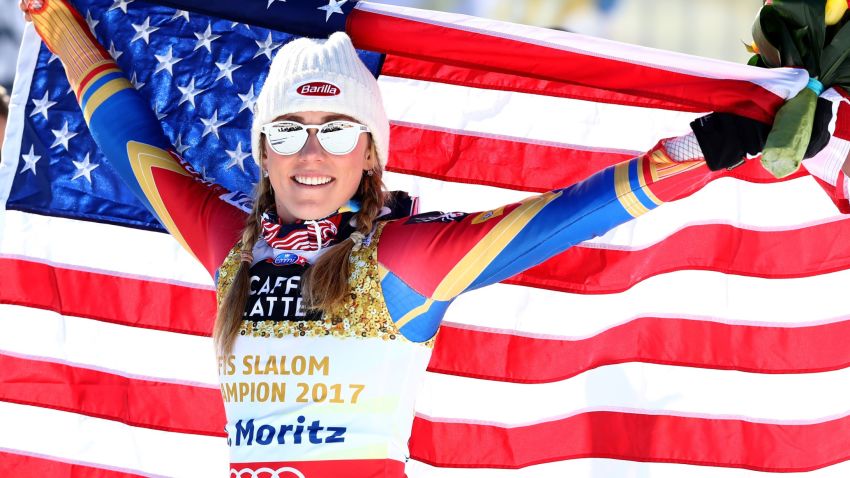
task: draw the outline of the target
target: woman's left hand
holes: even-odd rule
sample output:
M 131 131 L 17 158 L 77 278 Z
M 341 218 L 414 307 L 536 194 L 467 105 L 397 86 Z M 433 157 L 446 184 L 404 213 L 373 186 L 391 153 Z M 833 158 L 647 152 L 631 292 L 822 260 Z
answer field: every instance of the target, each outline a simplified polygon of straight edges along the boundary
M 708 167 L 712 170 L 730 169 L 742 163 L 747 156 L 759 155 L 763 150 L 772 125 L 731 113 L 715 112 L 699 118 L 691 123 L 691 127 L 698 141 Z M 804 158 L 811 158 L 827 146 L 830 138 L 829 126 L 832 118 L 832 102 L 823 98 L 818 98 L 814 118 L 811 136 Z

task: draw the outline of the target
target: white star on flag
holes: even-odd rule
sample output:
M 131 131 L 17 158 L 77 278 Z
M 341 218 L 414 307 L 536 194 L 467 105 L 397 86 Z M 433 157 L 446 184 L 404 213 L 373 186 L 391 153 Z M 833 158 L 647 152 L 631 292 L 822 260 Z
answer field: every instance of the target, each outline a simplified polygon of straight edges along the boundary
M 207 175 L 206 166 L 203 166 L 200 172 L 202 179 L 208 182 L 213 183 L 215 182 L 215 178 Z
M 203 138 L 210 133 L 214 134 L 216 138 L 219 138 L 219 134 L 218 129 L 227 122 L 218 120 L 217 115 L 217 110 L 215 110 L 213 114 L 210 118 L 201 118 L 201 121 L 204 125 L 204 129 L 201 138 Z
M 33 98 L 32 103 L 33 101 L 34 106 L 33 110 L 30 115 L 30 117 L 36 116 L 37 114 L 41 113 L 45 119 L 48 119 L 48 109 L 58 103 L 48 99 L 49 92 L 46 91 L 44 95 L 41 99 L 37 99 Z
M 278 45 L 272 41 L 272 37 L 270 32 L 269 32 L 266 40 L 261 42 L 262 41 L 254 41 L 258 44 L 259 49 L 255 54 L 253 58 L 256 58 L 261 55 L 266 55 L 271 61 L 272 57 L 272 54 Z
M 268 0 L 267 6 L 267 10 L 269 9 L 272 4 L 276 1 L 280 1 L 284 3 L 285 3 L 286 0 Z
M 108 49 L 108 51 L 113 60 L 117 61 L 119 57 L 124 53 L 115 49 L 114 42 L 110 41 L 110 46 Z
M 241 142 L 238 142 L 236 150 L 225 150 L 226 154 L 230 157 L 230 160 L 225 167 L 225 169 L 230 169 L 235 166 L 238 166 L 241 171 L 245 172 L 244 161 L 247 158 L 251 156 L 250 152 L 246 152 L 242 151 L 241 146 Z
M 134 71 L 132 76 L 130 80 L 136 90 L 140 90 L 145 84 L 145 83 L 138 81 L 136 72 Z
M 179 106 L 188 101 L 195 108 L 195 96 L 207 90 L 196 89 L 195 84 L 195 77 L 192 77 L 188 85 L 184 86 L 176 86 L 182 95 L 178 103 L 178 107 Z
M 99 22 L 98 20 L 94 20 L 91 16 L 90 10 L 87 10 L 85 20 L 89 27 L 93 33 L 95 29 Z
M 174 20 L 178 18 L 184 18 L 187 23 L 190 23 L 189 12 L 184 10 L 177 10 L 173 16 L 169 20 L 169 21 Z
M 182 140 L 181 135 L 178 134 L 177 138 L 173 145 L 173 146 L 178 154 L 183 155 L 184 152 L 189 149 L 189 146 L 182 143 Z
M 34 154 L 34 147 L 32 144 L 28 153 L 21 156 L 25 163 L 25 164 L 20 173 L 21 175 L 28 170 L 32 171 L 33 175 L 37 175 L 36 169 L 36 164 L 42 157 Z
M 253 84 L 252 83 L 249 89 L 245 94 L 237 94 L 242 103 L 240 108 L 236 114 L 240 113 L 247 108 L 249 111 L 253 111 L 253 107 L 257 99 L 257 95 L 254 94 Z
M 58 57 L 55 53 L 51 52 L 51 54 L 49 58 L 48 59 L 47 63 L 50 64 L 54 61 L 58 59 Z
M 204 33 L 199 33 L 195 32 L 194 34 L 198 39 L 195 46 L 193 50 L 194 51 L 204 46 L 211 54 L 211 42 L 221 37 L 218 35 L 212 34 L 211 29 L 211 24 L 208 24 L 206 29 Z
M 326 22 L 328 21 L 332 14 L 336 13 L 343 14 L 341 7 L 343 5 L 348 1 L 346 0 L 328 0 L 328 5 L 319 7 L 317 9 L 326 11 Z
M 70 139 L 79 134 L 75 132 L 69 132 L 68 127 L 68 121 L 66 120 L 63 126 L 60 130 L 51 130 L 56 138 L 50 147 L 52 148 L 60 144 L 68 151 L 69 146 L 68 144 Z
M 240 65 L 236 65 L 232 63 L 232 59 L 233 55 L 231 54 L 225 63 L 215 63 L 220 70 L 220 72 L 214 80 L 216 81 L 222 78 L 227 78 L 232 84 L 233 82 L 232 73 L 236 70 L 242 66 Z
M 116 9 L 121 9 L 126 15 L 127 11 L 127 6 L 134 0 L 115 0 L 114 2 L 107 11 L 110 11 Z
M 81 177 L 85 177 L 89 183 L 92 183 L 91 176 L 90 177 L 91 172 L 99 166 L 99 164 L 90 163 L 90 155 L 88 152 L 82 162 L 72 161 L 77 169 L 77 171 L 72 178 L 73 181 Z
M 150 17 L 146 17 L 143 23 L 139 25 L 135 24 L 131 24 L 132 28 L 137 32 L 133 36 L 130 41 L 131 43 L 141 38 L 146 44 L 149 44 L 150 38 L 150 34 L 159 29 L 159 27 L 151 26 L 150 23 Z
M 167 71 L 173 77 L 172 66 L 183 59 L 174 57 L 172 53 L 172 48 L 170 45 L 168 51 L 166 55 L 154 55 L 159 63 L 156 67 L 154 73 L 155 74 L 161 71 Z

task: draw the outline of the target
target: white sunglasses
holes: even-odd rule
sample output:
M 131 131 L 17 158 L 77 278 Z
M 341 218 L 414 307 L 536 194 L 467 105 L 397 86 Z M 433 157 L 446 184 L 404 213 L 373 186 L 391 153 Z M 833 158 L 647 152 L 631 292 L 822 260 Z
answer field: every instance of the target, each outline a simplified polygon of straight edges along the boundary
M 270 148 L 277 153 L 283 155 L 292 155 L 301 150 L 309 137 L 308 129 L 317 129 L 317 139 L 324 150 L 331 154 L 338 155 L 345 155 L 354 150 L 358 142 L 360 133 L 369 132 L 369 128 L 364 125 L 352 121 L 338 120 L 330 121 L 321 125 L 305 125 L 295 121 L 285 120 L 264 124 L 261 129 L 266 136 Z

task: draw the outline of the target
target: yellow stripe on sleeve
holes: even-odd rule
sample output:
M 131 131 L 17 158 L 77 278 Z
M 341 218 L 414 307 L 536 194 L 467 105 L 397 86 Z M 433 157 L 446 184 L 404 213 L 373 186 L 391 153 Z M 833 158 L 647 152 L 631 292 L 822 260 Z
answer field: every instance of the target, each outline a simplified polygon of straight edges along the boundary
M 101 87 L 86 101 L 83 112 L 86 123 L 89 123 L 94 112 L 104 101 L 117 92 L 126 89 L 131 89 L 132 85 L 125 78 L 117 78 L 108 82 Z
M 627 212 L 635 218 L 649 211 L 637 198 L 632 190 L 629 178 L 629 161 L 615 166 L 614 179 L 615 193 L 619 201 Z
M 445 301 L 451 300 L 465 290 L 523 228 L 548 204 L 563 194 L 560 190 L 539 195 L 525 201 L 518 207 L 508 214 L 457 263 L 436 288 L 433 296 L 434 300 Z

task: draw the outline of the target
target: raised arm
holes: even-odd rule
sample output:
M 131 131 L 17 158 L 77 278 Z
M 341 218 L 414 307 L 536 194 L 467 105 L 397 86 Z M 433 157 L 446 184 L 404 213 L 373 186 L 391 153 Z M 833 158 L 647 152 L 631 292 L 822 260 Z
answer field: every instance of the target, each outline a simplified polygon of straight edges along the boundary
M 387 224 L 383 230 L 378 247 L 378 259 L 382 268 L 382 287 L 391 315 L 403 334 L 412 340 L 423 341 L 433 336 L 449 303 L 461 293 L 503 280 L 542 262 L 580 242 L 605 233 L 616 226 L 643 214 L 663 203 L 692 194 L 710 181 L 724 174 L 725 170 L 709 171 L 695 136 L 691 133 L 683 137 L 664 140 L 644 155 L 608 168 L 575 185 L 532 197 L 522 202 L 475 214 L 421 215 Z M 730 157 L 743 158 L 744 154 L 733 151 Z
M 204 181 L 174 150 L 149 106 L 136 91 L 110 56 L 98 43 L 77 11 L 63 0 L 38 0 L 28 2 L 26 10 L 36 29 L 50 50 L 61 58 L 69 81 L 75 93 L 92 136 L 112 167 L 120 174 L 125 183 L 173 236 L 213 274 L 237 240 L 246 217 L 246 198 Z

